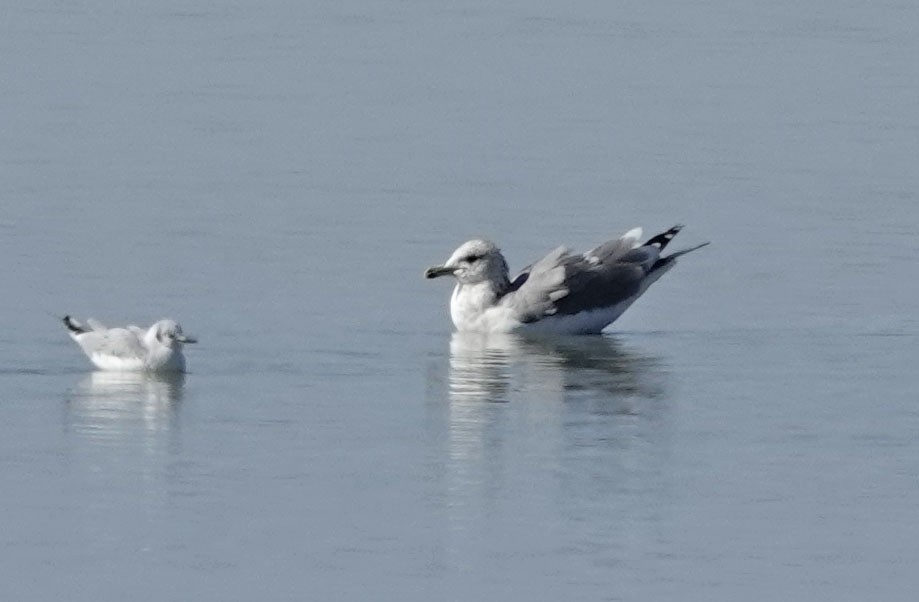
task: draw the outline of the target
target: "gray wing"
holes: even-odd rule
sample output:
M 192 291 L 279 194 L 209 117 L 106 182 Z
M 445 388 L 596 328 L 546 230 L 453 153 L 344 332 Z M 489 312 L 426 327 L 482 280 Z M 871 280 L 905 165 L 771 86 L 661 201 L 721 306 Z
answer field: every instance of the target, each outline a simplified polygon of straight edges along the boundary
M 654 267 L 661 255 L 658 248 L 645 246 L 628 250 L 612 260 L 595 262 L 585 258 L 573 258 L 565 264 L 565 284 L 569 292 L 555 304 L 555 314 L 566 315 L 613 306 L 634 296 L 640 292 L 642 283 Z
M 600 262 L 611 262 L 616 260 L 630 251 L 641 246 L 640 240 L 642 235 L 642 228 L 634 228 L 626 233 L 621 237 L 604 243 L 592 249 L 584 254 L 585 259 L 593 263 Z
M 591 264 L 608 263 L 616 261 L 630 251 L 641 246 L 640 240 L 642 235 L 642 230 L 639 226 L 629 231 L 619 238 L 605 242 L 583 254 L 583 259 Z M 511 283 L 510 290 L 515 292 L 527 281 L 533 268 L 533 264 L 522 269 Z
M 102 354 L 126 359 L 135 358 L 143 359 L 146 354 L 146 349 L 135 332 L 121 328 L 115 328 L 99 331 L 95 330 L 79 335 L 76 340 L 87 355 Z
M 555 303 L 570 293 L 566 283 L 566 262 L 572 259 L 565 247 L 559 247 L 542 259 L 526 269 L 517 276 L 512 284 L 511 289 L 499 302 L 503 305 L 510 308 L 521 322 L 531 322 L 556 312 Z
M 563 248 L 558 249 L 523 272 L 514 282 L 515 288 L 502 299 L 502 303 L 512 308 L 519 319 L 526 324 L 550 315 L 567 315 L 611 306 L 628 299 L 639 293 L 641 284 L 660 257 L 660 252 L 657 248 L 648 246 L 633 248 L 634 242 L 623 239 L 609 243 L 581 256 L 572 256 Z M 606 261 L 597 255 L 603 249 Z

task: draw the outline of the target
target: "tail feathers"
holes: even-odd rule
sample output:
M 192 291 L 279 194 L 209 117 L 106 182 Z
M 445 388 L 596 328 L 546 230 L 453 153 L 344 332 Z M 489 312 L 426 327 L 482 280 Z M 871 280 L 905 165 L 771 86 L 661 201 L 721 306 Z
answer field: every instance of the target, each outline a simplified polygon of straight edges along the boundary
M 709 241 L 707 241 L 692 247 L 686 249 L 682 249 L 671 254 L 664 259 L 674 259 L 678 257 L 707 246 L 712 243 Z
M 680 231 L 683 227 L 683 224 L 678 224 L 665 232 L 657 235 L 648 240 L 643 246 L 652 246 L 662 251 L 667 245 Z
M 705 242 L 689 248 L 677 251 L 665 257 L 658 259 L 652 267 L 651 272 L 653 272 L 664 268 L 668 268 L 674 264 L 676 258 L 709 245 L 710 241 Z
M 74 334 L 82 334 L 90 331 L 90 329 L 85 327 L 80 323 L 73 319 L 68 315 L 67 315 L 62 318 L 63 323 L 68 329 L 68 330 Z

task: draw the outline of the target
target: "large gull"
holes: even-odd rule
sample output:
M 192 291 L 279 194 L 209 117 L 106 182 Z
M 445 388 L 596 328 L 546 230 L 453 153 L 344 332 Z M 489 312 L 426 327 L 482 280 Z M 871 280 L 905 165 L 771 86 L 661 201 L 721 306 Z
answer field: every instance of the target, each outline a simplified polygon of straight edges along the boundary
M 90 319 L 84 324 L 73 319 L 69 315 L 62 318 L 72 337 L 97 368 L 104 370 L 158 372 L 185 372 L 185 358 L 182 351 L 184 344 L 197 342 L 195 338 L 185 335 L 180 325 L 171 319 L 160 320 L 146 330 L 132 325 L 125 328 L 107 328 L 96 320 Z
M 443 265 L 427 268 L 425 278 L 452 276 L 457 280 L 450 306 L 452 320 L 458 331 L 499 332 L 530 331 L 564 334 L 596 334 L 614 321 L 656 281 L 674 265 L 677 257 L 705 246 L 708 242 L 664 256 L 662 251 L 683 226 L 678 225 L 641 243 L 642 228 L 634 228 L 618 239 L 606 242 L 581 255 L 573 255 L 563 246 L 526 268 L 511 281 L 506 261 L 497 246 L 490 241 L 478 239 L 463 243 Z

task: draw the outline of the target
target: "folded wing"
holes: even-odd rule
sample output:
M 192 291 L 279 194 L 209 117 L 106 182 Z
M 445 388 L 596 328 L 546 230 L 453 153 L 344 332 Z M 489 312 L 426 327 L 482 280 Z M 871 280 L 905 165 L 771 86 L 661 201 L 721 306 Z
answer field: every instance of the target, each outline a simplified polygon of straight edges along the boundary
M 97 354 L 122 359 L 143 359 L 147 351 L 137 333 L 123 328 L 113 328 L 100 331 L 95 330 L 79 335 L 77 340 L 81 347 L 87 355 L 92 356 Z
M 570 255 L 564 247 L 557 249 L 524 271 L 514 279 L 510 292 L 502 299 L 502 303 L 513 310 L 515 317 L 523 323 L 530 323 L 552 315 L 567 315 L 614 306 L 639 294 L 644 280 L 653 271 L 661 256 L 663 245 L 655 243 L 656 237 L 644 245 L 640 244 L 641 228 L 635 228 L 618 239 L 606 242 L 582 255 Z

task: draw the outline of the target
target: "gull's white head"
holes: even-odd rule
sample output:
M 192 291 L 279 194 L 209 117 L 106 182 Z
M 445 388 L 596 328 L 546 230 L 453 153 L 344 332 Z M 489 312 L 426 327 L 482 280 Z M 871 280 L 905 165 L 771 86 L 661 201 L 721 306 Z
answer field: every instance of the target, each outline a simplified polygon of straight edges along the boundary
M 448 275 L 453 275 L 461 284 L 474 284 L 482 282 L 493 282 L 502 286 L 508 284 L 508 266 L 498 247 L 490 241 L 477 239 L 468 241 L 460 246 L 443 265 L 429 268 L 425 271 L 425 277 L 430 279 Z
M 159 344 L 172 348 L 179 348 L 186 343 L 197 343 L 195 338 L 184 334 L 180 325 L 172 319 L 165 319 L 157 322 L 152 326 L 148 332 L 148 337 L 152 335 Z

